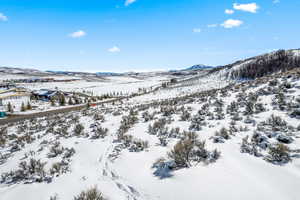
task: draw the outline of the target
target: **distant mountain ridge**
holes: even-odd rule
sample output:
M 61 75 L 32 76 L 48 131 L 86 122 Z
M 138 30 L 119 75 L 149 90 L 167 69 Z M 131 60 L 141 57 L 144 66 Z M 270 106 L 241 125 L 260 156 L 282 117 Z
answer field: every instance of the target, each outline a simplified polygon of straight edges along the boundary
M 196 64 L 198 65 L 194 65 L 183 70 L 194 70 L 205 69 L 209 69 L 214 68 L 214 66 L 210 66 L 202 64 Z
M 35 69 L 22 68 L 12 67 L 0 66 L 0 72 L 4 73 L 13 74 L 43 74 L 47 72 L 43 72 L 39 70 Z

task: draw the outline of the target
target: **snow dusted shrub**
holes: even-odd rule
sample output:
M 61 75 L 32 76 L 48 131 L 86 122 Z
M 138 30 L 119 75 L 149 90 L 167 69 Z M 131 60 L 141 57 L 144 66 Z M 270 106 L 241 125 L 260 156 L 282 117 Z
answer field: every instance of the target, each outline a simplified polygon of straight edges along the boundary
M 183 121 L 189 121 L 191 117 L 191 115 L 189 111 L 183 108 L 185 107 L 182 107 L 182 108 L 182 113 L 180 117 L 180 120 Z
M 287 122 L 285 120 L 278 116 L 276 116 L 272 114 L 270 118 L 268 118 L 266 122 L 263 124 L 271 126 L 272 130 L 275 131 L 286 130 L 287 126 Z
M 172 160 L 174 160 L 176 167 L 179 168 L 189 167 L 191 166 L 190 161 L 191 163 L 191 152 L 194 146 L 192 140 L 186 139 L 187 140 L 182 140 L 177 143 L 172 150 L 168 153 L 168 157 Z
M 257 157 L 258 157 L 262 156 L 261 152 L 260 154 L 255 143 L 251 142 L 252 143 L 248 142 L 248 140 L 249 136 L 247 136 L 242 139 L 242 143 L 240 147 L 241 154 L 242 153 L 247 153 L 251 155 L 253 155 Z
M 74 200 L 105 200 L 105 199 L 100 191 L 98 190 L 96 186 L 94 187 L 93 187 L 85 191 L 82 191 L 79 195 L 74 197 Z
M 122 141 L 124 146 L 130 150 L 128 151 L 135 152 L 139 152 L 144 150 L 148 148 L 149 146 L 149 145 L 148 141 L 144 141 L 139 139 L 134 138 L 132 135 L 124 135 Z
M 161 106 L 160 111 L 162 114 L 162 115 L 168 117 L 166 116 L 171 116 L 171 115 L 176 113 L 176 107 L 168 106 Z
M 69 166 L 68 162 L 67 162 L 63 160 L 60 162 L 53 163 L 50 169 L 50 174 L 54 176 L 60 176 L 58 175 L 63 174 L 69 171 Z
M 7 128 L 5 127 L 1 128 L 0 129 L 0 147 L 4 147 L 6 143 L 7 139 Z
M 115 110 L 112 114 L 113 116 L 117 116 L 122 115 L 122 112 L 118 110 L 116 112 Z
M 237 128 L 235 124 L 231 124 L 229 127 L 229 131 L 232 133 L 240 132 L 239 131 L 239 129 Z
M 257 114 L 263 112 L 267 111 L 266 110 L 266 107 L 265 109 L 264 104 L 260 103 L 256 103 L 254 106 L 256 115 Z
M 17 170 L 6 173 L 1 174 L 1 178 L 0 183 L 5 184 L 12 184 L 22 182 L 30 183 L 35 182 L 40 182 L 47 181 L 47 182 L 51 181 L 51 177 L 47 176 L 46 172 L 44 168 L 44 167 L 46 163 L 42 163 L 40 160 L 36 160 L 32 158 L 29 162 L 23 161 L 19 163 L 19 169 Z
M 168 142 L 168 141 L 166 136 L 160 136 L 159 138 L 158 136 L 159 142 L 159 144 L 162 146 L 167 146 Z
M 74 133 L 76 136 L 80 136 L 83 135 L 84 131 L 84 126 L 81 124 L 77 124 L 74 129 Z
M 101 113 L 95 113 L 93 117 L 95 121 L 105 122 L 105 118 L 104 115 L 99 114 Z
M 277 79 L 276 79 L 269 81 L 269 86 L 274 87 L 272 86 L 277 86 L 279 83 Z
M 250 130 L 248 127 L 249 126 L 240 126 L 239 129 L 240 132 L 246 132 Z
M 199 131 L 202 130 L 202 126 L 206 126 L 207 125 L 205 121 L 205 116 L 199 114 L 199 111 L 198 114 L 194 115 L 191 119 L 191 123 L 189 127 L 189 130 L 195 131 Z
M 295 118 L 300 119 L 300 109 L 298 108 L 294 109 L 293 110 L 290 114 L 289 116 L 293 118 Z
M 70 136 L 69 130 L 68 132 L 69 126 L 65 125 L 66 124 L 62 124 L 55 130 L 53 130 L 53 133 L 56 135 L 58 135 L 65 138 L 66 138 Z
M 236 101 L 231 102 L 228 106 L 227 105 L 226 112 L 231 115 L 236 115 L 234 114 L 238 113 L 239 109 L 239 106 Z
M 231 119 L 235 121 L 240 121 L 244 118 L 240 116 L 239 113 L 239 112 L 235 113 L 234 113 L 232 118 Z
M 195 163 L 203 162 L 208 163 L 213 162 L 220 157 L 220 153 L 216 150 L 212 152 L 209 152 L 205 147 L 205 141 L 201 141 L 199 140 L 197 135 L 193 132 L 188 132 L 183 139 L 178 142 L 168 154 L 168 158 L 173 161 L 174 161 L 176 168 L 181 168 L 190 167 Z
M 72 148 L 64 148 L 63 160 L 64 159 L 66 159 L 71 157 L 75 154 L 75 150 L 72 146 Z
M 285 80 L 282 84 L 281 83 L 279 87 L 283 89 L 289 89 L 293 88 L 293 86 L 290 82 L 286 81 Z
M 230 139 L 229 131 L 224 127 L 223 127 L 219 130 L 221 131 L 216 131 L 215 134 L 215 136 L 219 136 L 226 140 Z
M 252 136 L 251 138 L 251 142 L 255 145 L 263 149 L 267 149 L 265 148 L 269 147 L 270 144 L 268 140 L 268 137 L 265 136 L 261 133 L 255 131 Z
M 94 132 L 92 136 L 91 135 L 91 139 L 95 139 L 104 138 L 107 136 L 108 130 L 109 129 L 101 127 L 101 125 L 99 125 L 95 127 L 93 131 Z
M 272 100 L 272 105 L 273 105 L 275 109 L 284 110 L 286 110 L 287 106 L 287 102 L 286 101 L 287 97 L 285 95 L 281 90 L 280 92 L 276 94 L 274 98 Z
M 154 119 L 155 113 L 150 114 L 148 111 L 146 111 L 142 113 L 142 117 L 144 120 L 144 122 L 146 122 L 150 121 Z
M 16 143 L 22 146 L 23 146 L 27 143 L 28 144 L 33 143 L 31 142 L 35 141 L 35 138 L 31 133 L 27 132 L 25 134 L 20 136 L 16 138 Z
M 221 106 L 217 106 L 214 111 L 215 113 L 215 119 L 217 120 L 221 120 L 225 118 L 225 115 L 223 111 L 223 107 Z
M 169 136 L 167 137 L 172 138 L 180 138 L 181 136 L 180 128 L 178 127 L 174 128 L 172 128 L 169 133 Z
M 118 136 L 118 139 L 121 140 L 123 139 L 123 137 L 125 134 L 134 124 L 138 122 L 138 120 L 137 113 L 133 111 L 130 111 L 129 115 L 125 116 L 122 117 L 121 124 L 117 132 Z
M 251 101 L 246 101 L 245 104 L 245 110 L 243 114 L 246 115 L 252 115 L 254 112 L 254 103 Z
M 164 118 L 162 118 L 158 120 L 153 123 L 153 125 L 149 124 L 148 129 L 148 133 L 152 135 L 156 135 L 160 132 L 159 131 L 164 129 L 167 123 L 167 120 Z
M 57 194 L 56 194 L 52 196 L 51 196 L 49 200 L 59 200 L 59 198 Z
M 271 162 L 275 164 L 284 164 L 290 161 L 291 161 L 290 153 L 290 149 L 285 145 L 281 143 L 278 143 L 269 147 L 268 155 L 266 157 L 265 155 L 265 160 Z
M 50 150 L 48 154 L 47 155 L 48 158 L 52 158 L 56 157 L 61 154 L 63 153 L 64 149 L 60 144 L 60 142 L 55 142 L 50 148 Z

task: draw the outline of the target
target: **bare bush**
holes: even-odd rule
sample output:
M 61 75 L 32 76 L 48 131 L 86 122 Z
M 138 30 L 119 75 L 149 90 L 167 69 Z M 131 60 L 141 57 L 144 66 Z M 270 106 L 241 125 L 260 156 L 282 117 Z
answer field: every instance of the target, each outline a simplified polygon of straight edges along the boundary
M 100 191 L 98 190 L 96 186 L 94 187 L 93 187 L 85 191 L 82 191 L 79 195 L 74 197 L 74 200 L 105 200 L 105 199 Z

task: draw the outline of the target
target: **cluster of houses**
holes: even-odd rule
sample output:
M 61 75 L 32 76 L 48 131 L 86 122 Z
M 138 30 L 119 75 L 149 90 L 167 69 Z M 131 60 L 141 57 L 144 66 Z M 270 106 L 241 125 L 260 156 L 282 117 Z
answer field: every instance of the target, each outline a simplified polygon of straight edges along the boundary
M 62 94 L 62 93 L 56 90 L 40 89 L 42 90 L 30 91 L 29 91 L 24 88 L 16 87 L 12 86 L 14 85 L 0 84 L 0 118 L 5 117 L 9 108 L 7 107 L 11 106 L 11 109 L 15 111 L 20 111 L 23 105 L 21 104 L 26 105 L 31 102 L 32 97 L 35 99 L 44 101 L 48 101 Z

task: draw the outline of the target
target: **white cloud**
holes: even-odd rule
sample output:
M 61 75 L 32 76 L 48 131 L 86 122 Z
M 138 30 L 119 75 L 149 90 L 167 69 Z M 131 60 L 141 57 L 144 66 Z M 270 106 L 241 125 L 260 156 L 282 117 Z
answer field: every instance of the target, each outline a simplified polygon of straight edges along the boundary
M 234 3 L 233 5 L 234 9 L 243 11 L 247 12 L 256 13 L 259 8 L 259 7 L 256 3 L 242 4 Z
M 239 20 L 231 19 L 226 20 L 223 24 L 221 24 L 222 27 L 227 28 L 232 28 L 241 26 L 243 23 L 243 21 Z
M 273 0 L 273 4 L 277 4 L 280 3 L 280 0 Z
M 126 0 L 125 2 L 125 6 L 128 6 L 133 3 L 137 1 L 138 0 Z
M 0 21 L 7 21 L 8 20 L 7 16 L 6 16 L 2 13 L 0 13 Z
M 193 31 L 195 33 L 200 33 L 202 30 L 199 28 L 194 28 Z
M 73 38 L 77 38 L 84 37 L 86 34 L 86 32 L 82 30 L 79 30 L 70 34 L 68 35 Z
M 109 52 L 113 53 L 117 53 L 121 51 L 121 49 L 119 47 L 115 46 L 113 47 L 108 49 Z
M 234 10 L 228 9 L 226 9 L 225 12 L 227 14 L 233 14 L 234 12 Z
M 209 28 L 215 28 L 219 25 L 217 24 L 210 24 L 206 26 Z

